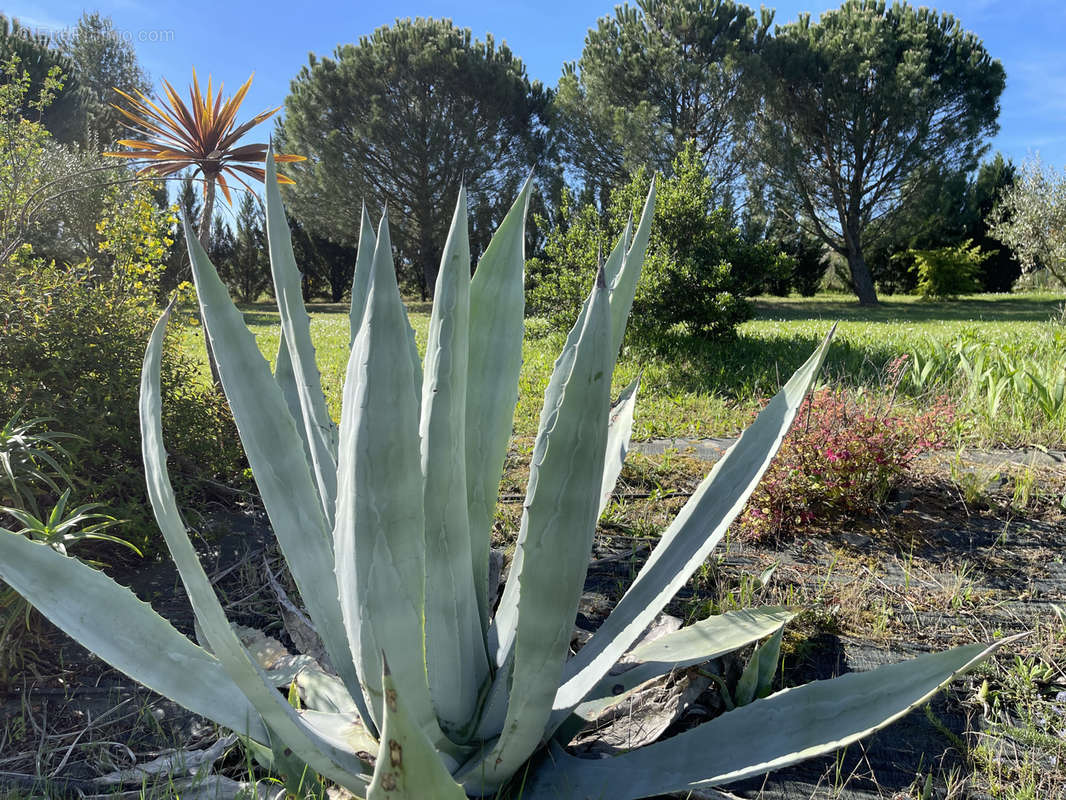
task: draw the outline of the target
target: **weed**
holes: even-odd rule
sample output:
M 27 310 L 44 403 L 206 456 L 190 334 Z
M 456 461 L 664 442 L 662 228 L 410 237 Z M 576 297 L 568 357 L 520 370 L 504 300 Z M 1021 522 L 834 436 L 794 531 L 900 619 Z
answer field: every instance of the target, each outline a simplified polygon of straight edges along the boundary
M 1019 511 L 1027 510 L 1037 500 L 1041 494 L 1039 483 L 1032 469 L 1027 467 L 1019 473 L 1013 476 L 1013 486 L 1011 500 L 1012 509 Z

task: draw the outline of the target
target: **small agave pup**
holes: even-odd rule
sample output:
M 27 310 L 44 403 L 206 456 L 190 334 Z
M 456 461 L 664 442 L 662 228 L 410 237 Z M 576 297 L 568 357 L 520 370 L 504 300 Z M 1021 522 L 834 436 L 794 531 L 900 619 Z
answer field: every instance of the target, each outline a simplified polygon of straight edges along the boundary
M 79 562 L 19 536 L 0 535 L 0 575 L 67 632 L 125 673 L 190 709 L 242 734 L 283 773 L 308 769 L 369 799 L 416 800 L 496 795 L 514 780 L 525 800 L 623 800 L 728 783 L 839 748 L 893 721 L 989 654 L 997 645 L 975 644 L 858 674 L 777 692 L 662 742 L 602 760 L 580 759 L 563 750 L 576 727 L 641 683 L 776 635 L 792 614 L 785 608 L 759 608 L 715 616 L 633 649 L 634 642 L 719 541 L 773 457 L 822 364 L 828 338 L 702 482 L 603 625 L 575 656 L 568 649 L 596 525 L 628 449 L 636 387 L 630 385 L 612 411 L 609 388 L 649 234 L 654 188 L 635 232 L 629 224 L 604 265 L 558 359 L 545 395 L 516 549 L 497 609 L 489 606 L 489 536 L 517 398 L 523 330 L 523 238 L 530 185 L 524 187 L 470 279 L 465 194 L 461 191 L 443 255 L 424 362 L 419 360 L 397 285 L 386 218 L 374 233 L 365 211 L 353 287 L 352 340 L 339 429 L 327 414 L 272 158 L 267 158 L 267 228 L 284 339 L 273 374 L 195 236 L 186 230 L 204 323 L 217 354 L 223 384 L 272 526 L 333 671 L 312 666 L 282 677 L 264 671 L 230 625 L 186 534 L 168 477 L 160 423 L 159 369 L 166 314 L 152 333 L 142 376 L 141 421 L 150 499 L 196 613 L 204 646 L 194 644 L 126 590 Z M 294 679 L 303 702 L 295 709 L 276 687 Z M 629 670 L 609 674 L 624 654 Z

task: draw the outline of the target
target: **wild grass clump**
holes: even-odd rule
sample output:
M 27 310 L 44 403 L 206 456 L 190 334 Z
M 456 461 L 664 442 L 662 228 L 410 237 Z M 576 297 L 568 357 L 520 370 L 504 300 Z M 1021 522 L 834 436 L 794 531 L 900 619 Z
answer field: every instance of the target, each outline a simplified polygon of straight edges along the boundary
M 1022 340 L 1005 338 L 996 340 L 972 333 L 962 335 L 946 344 L 932 340 L 910 353 L 906 379 L 907 388 L 913 391 L 950 391 L 965 408 L 972 427 L 990 432 L 994 438 L 1013 444 L 1044 440 L 1056 445 L 1066 439 L 1066 328 L 1057 323 L 1048 323 L 1034 335 Z

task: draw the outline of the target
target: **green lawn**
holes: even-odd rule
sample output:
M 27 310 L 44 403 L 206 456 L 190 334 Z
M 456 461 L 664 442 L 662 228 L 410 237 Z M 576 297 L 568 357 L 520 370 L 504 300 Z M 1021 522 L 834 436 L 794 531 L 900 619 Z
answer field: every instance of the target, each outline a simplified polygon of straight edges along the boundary
M 825 374 L 855 387 L 882 388 L 884 366 L 896 356 L 929 347 L 933 340 L 948 344 L 960 339 L 987 344 L 1017 357 L 1065 364 L 1066 326 L 1050 321 L 1060 315 L 1063 295 L 975 295 L 956 302 L 928 303 L 906 296 L 885 297 L 880 307 L 866 310 L 845 296 L 824 295 L 814 298 L 758 298 L 756 318 L 740 327 L 735 341 L 703 343 L 678 332 L 666 333 L 654 348 L 626 346 L 614 379 L 616 393 L 643 369 L 642 386 L 636 414 L 635 437 L 675 436 L 700 437 L 733 435 L 751 420 L 752 411 L 806 358 L 834 322 L 839 323 Z M 980 396 L 967 397 L 966 387 L 954 379 L 921 390 L 945 391 L 959 401 L 964 419 L 963 432 L 972 443 L 1038 444 L 1051 447 L 1063 442 L 1065 414 L 1053 424 L 1024 406 L 978 414 Z M 540 320 L 528 320 L 516 431 L 521 436 L 535 433 L 542 396 L 556 355 L 563 344 L 564 332 L 548 331 Z M 346 305 L 315 304 L 311 308 L 313 336 L 331 412 L 339 419 L 341 386 L 347 357 L 348 321 Z M 245 308 L 245 316 L 265 355 L 273 362 L 278 342 L 278 315 L 272 303 L 261 303 Z M 420 347 L 424 347 L 431 308 L 425 303 L 411 302 L 408 306 Z M 200 329 L 190 328 L 183 333 L 185 347 L 203 359 Z M 918 391 L 905 381 L 899 390 L 904 402 L 922 402 Z

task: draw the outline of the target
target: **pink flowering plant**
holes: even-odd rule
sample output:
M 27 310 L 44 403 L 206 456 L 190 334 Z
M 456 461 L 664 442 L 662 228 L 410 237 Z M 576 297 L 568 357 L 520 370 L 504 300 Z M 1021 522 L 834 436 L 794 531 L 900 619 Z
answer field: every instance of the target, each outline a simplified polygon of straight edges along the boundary
M 793 532 L 807 524 L 826 521 L 841 515 L 868 514 L 881 504 L 921 453 L 944 445 L 956 417 L 955 407 L 947 397 L 933 398 L 921 412 L 863 394 L 857 396 L 842 387 L 823 387 L 805 400 L 781 448 L 753 495 L 739 522 L 742 537 L 762 541 Z M 894 363 L 888 366 L 887 374 L 892 377 Z

